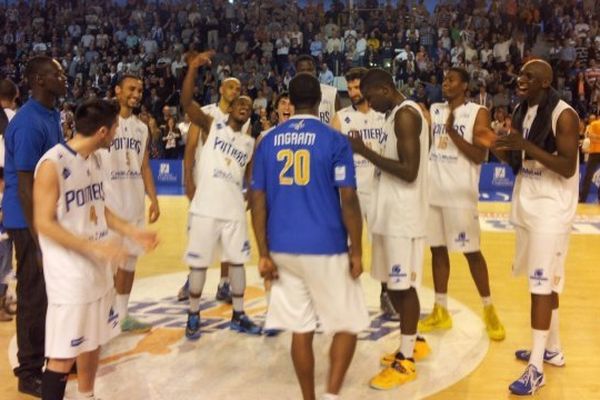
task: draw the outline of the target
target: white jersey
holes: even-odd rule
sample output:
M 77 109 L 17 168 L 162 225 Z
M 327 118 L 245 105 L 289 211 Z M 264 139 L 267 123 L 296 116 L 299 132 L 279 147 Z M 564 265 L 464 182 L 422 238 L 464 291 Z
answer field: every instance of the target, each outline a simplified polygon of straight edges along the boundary
M 56 168 L 59 184 L 59 195 L 56 206 L 56 215 L 58 223 L 65 229 L 75 235 L 93 241 L 106 239 L 108 231 L 105 215 L 104 173 L 102 167 L 102 158 L 96 153 L 91 154 L 86 159 L 64 144 L 58 144 L 49 150 L 40 160 L 36 169 L 46 160 L 50 160 Z M 43 259 L 44 276 L 49 304 L 83 304 L 95 301 L 104 296 L 113 286 L 112 271 L 108 262 L 102 262 L 65 248 L 40 233 L 39 238 Z
M 374 216 L 372 226 L 372 232 L 381 235 L 412 238 L 417 238 L 426 236 L 428 204 L 428 162 L 429 140 L 429 125 L 418 104 L 414 101 L 406 100 L 394 108 L 387 118 L 384 130 L 386 138 L 382 156 L 394 160 L 399 160 L 397 149 L 397 140 L 394 127 L 395 115 L 402 107 L 410 107 L 417 111 L 421 118 L 422 128 L 419 136 L 420 148 L 420 161 L 418 173 L 416 179 L 410 183 L 398 178 L 387 172 L 381 171 L 376 174 L 374 194 L 376 194 Z
M 320 84 L 321 92 L 321 101 L 319 105 L 319 115 L 321 122 L 326 124 L 330 124 L 335 113 L 335 102 L 337 94 L 337 88 L 329 85 Z
M 226 123 L 229 117 L 229 113 L 226 113 L 221 110 L 218 103 L 213 103 L 204 106 L 201 108 L 203 112 L 211 116 L 214 120 L 214 121 Z M 201 139 L 198 142 L 195 154 L 195 168 L 194 173 L 195 181 L 198 182 L 198 170 L 200 162 L 202 151 L 204 144 Z M 244 124 L 242 130 L 243 133 L 248 133 L 250 128 L 250 119 Z
M 380 155 L 384 145 L 383 143 L 385 136 L 383 131 L 385 123 L 385 114 L 379 113 L 372 109 L 365 113 L 360 112 L 351 105 L 339 111 L 337 114 L 341 127 L 341 132 L 347 136 L 350 131 L 358 132 L 366 146 Z M 360 155 L 354 153 L 354 160 L 357 182 L 357 190 L 362 193 L 371 194 L 373 187 L 373 181 L 375 173 L 375 167 L 371 162 Z
M 251 159 L 253 153 L 255 140 L 251 137 L 240 132 L 236 132 L 222 121 L 218 122 L 214 120 L 211 126 L 199 165 L 197 180 L 197 188 L 190 206 L 190 213 L 230 221 L 245 221 L 245 206 L 242 192 L 246 168 Z
M 479 181 L 481 166 L 468 159 L 457 147 L 447 133 L 445 128 L 450 110 L 448 103 L 434 103 L 430 109 L 432 128 L 432 144 L 429 156 L 429 198 L 430 204 L 441 207 L 476 209 L 479 195 Z M 473 130 L 477 114 L 483 106 L 470 102 L 458 107 L 454 112 L 455 121 L 453 126 L 466 142 L 473 144 Z
M 137 116 L 132 115 L 127 118 L 118 117 L 118 126 L 116 134 L 108 150 L 101 149 L 97 152 L 102 156 L 103 164 L 107 166 L 105 190 L 107 196 L 106 206 L 119 217 L 131 222 L 143 220 L 145 212 L 145 189 L 141 171 L 149 135 L 147 126 Z
M 572 177 L 565 178 L 549 169 L 535 160 L 524 159 L 522 167 L 516 178 L 513 194 L 510 220 L 515 225 L 526 229 L 531 232 L 548 233 L 566 233 L 570 231 L 575 217 L 578 200 L 579 180 L 579 162 L 576 163 L 576 170 Z M 566 110 L 574 110 L 565 102 L 560 100 L 552 113 L 552 132 L 556 136 L 557 122 L 562 112 Z M 523 136 L 527 136 L 537 112 L 537 105 L 528 109 L 523 122 Z
M 4 137 L 3 133 L 1 134 L 0 135 L 0 167 L 4 167 L 5 152 L 4 141 Z M 7 117 L 8 122 L 10 122 L 15 115 L 15 111 L 9 108 L 4 108 L 4 111 Z

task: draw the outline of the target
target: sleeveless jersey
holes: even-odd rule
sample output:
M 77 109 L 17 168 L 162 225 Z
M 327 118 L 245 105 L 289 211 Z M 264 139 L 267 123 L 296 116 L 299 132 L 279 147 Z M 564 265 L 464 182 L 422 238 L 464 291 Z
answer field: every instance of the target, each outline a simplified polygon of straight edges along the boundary
M 212 125 L 200 159 L 197 179 L 197 189 L 190 206 L 190 213 L 230 221 L 245 221 L 245 206 L 242 192 L 246 167 L 251 159 L 254 147 L 254 138 L 240 132 L 234 132 L 224 121 L 219 122 L 215 120 Z
M 345 135 L 352 131 L 358 132 L 366 146 L 380 155 L 384 144 L 383 141 L 385 136 L 383 131 L 385 122 L 385 115 L 377 112 L 371 108 L 366 114 L 356 110 L 354 107 L 350 106 L 341 110 L 337 113 L 341 126 L 341 132 Z M 357 190 L 362 193 L 371 194 L 373 187 L 373 181 L 375 172 L 375 168 L 373 164 L 362 156 L 354 153 L 354 161 L 357 183 Z
M 429 156 L 429 200 L 432 205 L 443 207 L 476 209 L 479 195 L 479 180 L 481 166 L 469 160 L 457 147 L 447 133 L 445 127 L 450 110 L 448 103 L 436 103 L 431 106 L 430 111 L 432 123 L 432 144 Z M 468 143 L 473 143 L 473 130 L 477 114 L 482 106 L 471 102 L 467 102 L 459 107 L 454 112 L 455 121 L 454 128 Z
M 59 195 L 56 206 L 56 215 L 58 223 L 65 229 L 75 235 L 93 241 L 101 241 L 107 237 L 108 229 L 105 217 L 105 208 L 104 175 L 101 157 L 95 152 L 86 159 L 64 144 L 59 144 L 50 149 L 40 160 L 36 169 L 46 160 L 52 161 L 57 173 L 59 184 Z M 44 276 L 49 304 L 83 304 L 95 301 L 105 295 L 113 286 L 113 276 L 109 263 L 97 261 L 72 250 L 69 250 L 40 233 L 39 238 L 43 259 Z
M 212 103 L 201 107 L 202 111 L 211 116 L 216 121 L 222 121 L 226 124 L 230 113 L 226 113 L 221 110 L 218 103 Z M 199 164 L 204 144 L 201 139 L 200 141 L 199 139 L 195 154 L 195 163 L 194 174 L 196 183 L 198 179 L 198 172 Z M 244 125 L 241 132 L 245 133 L 249 132 L 250 126 L 250 118 Z
M 428 163 L 429 141 L 429 127 L 419 105 L 415 101 L 406 100 L 393 109 L 386 120 L 384 131 L 386 136 L 383 152 L 383 157 L 395 160 L 399 160 L 397 149 L 397 139 L 395 134 L 394 123 L 396 113 L 403 107 L 410 107 L 417 111 L 421 119 L 421 131 L 419 136 L 420 148 L 420 160 L 419 169 L 416 179 L 409 183 L 384 171 L 377 172 L 375 182 L 375 209 L 371 232 L 383 235 L 410 238 L 426 237 L 427 215 L 429 205 L 428 200 Z
M 579 160 L 577 160 L 575 173 L 572 177 L 566 178 L 552 171 L 537 161 L 524 159 L 522 167 L 516 178 L 513 194 L 510 220 L 514 225 L 522 227 L 532 232 L 547 233 L 557 233 L 562 234 L 570 231 L 575 217 L 578 200 L 579 182 Z M 552 113 L 552 132 L 556 135 L 557 122 L 562 112 L 566 110 L 574 110 L 565 102 L 560 100 Z M 538 106 L 528 108 L 523 124 L 523 136 L 527 136 L 537 112 Z
M 105 180 L 106 206 L 114 213 L 125 220 L 133 222 L 144 219 L 145 209 L 145 189 L 142 177 L 141 170 L 149 135 L 147 125 L 132 114 L 129 118 L 118 117 L 119 124 L 114 138 L 109 149 L 100 149 L 97 153 L 101 155 L 103 162 L 107 167 L 105 171 L 107 175 Z
M 319 105 L 319 114 L 321 122 L 328 124 L 330 124 L 334 114 L 335 114 L 335 101 L 337 94 L 337 88 L 329 85 L 320 84 L 321 90 L 321 101 Z

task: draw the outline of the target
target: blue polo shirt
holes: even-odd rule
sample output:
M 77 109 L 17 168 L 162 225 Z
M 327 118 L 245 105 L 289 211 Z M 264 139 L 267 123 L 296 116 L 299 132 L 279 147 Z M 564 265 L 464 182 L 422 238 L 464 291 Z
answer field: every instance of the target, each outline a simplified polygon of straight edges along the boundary
M 18 192 L 18 172 L 33 172 L 40 158 L 50 149 L 58 143 L 63 143 L 64 139 L 60 122 L 60 113 L 55 109 L 50 110 L 34 99 L 30 99 L 22 107 L 8 125 L 4 136 L 5 144 L 5 165 L 4 169 L 5 189 L 2 204 L 4 215 L 3 225 L 6 229 L 17 229 L 28 228 L 20 203 Z

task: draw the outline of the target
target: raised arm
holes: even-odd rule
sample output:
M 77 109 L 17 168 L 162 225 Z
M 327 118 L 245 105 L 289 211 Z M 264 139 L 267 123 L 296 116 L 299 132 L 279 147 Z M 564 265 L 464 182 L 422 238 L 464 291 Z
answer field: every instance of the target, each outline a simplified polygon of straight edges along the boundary
M 188 69 L 183 84 L 181 95 L 181 104 L 184 110 L 189 116 L 191 121 L 205 131 L 208 132 L 213 119 L 212 117 L 202 111 L 200 105 L 193 100 L 193 92 L 197 76 L 197 69 L 201 66 L 210 64 L 210 58 L 214 55 L 214 51 L 207 51 L 209 52 L 197 53 L 189 53 L 186 59 L 188 64 Z

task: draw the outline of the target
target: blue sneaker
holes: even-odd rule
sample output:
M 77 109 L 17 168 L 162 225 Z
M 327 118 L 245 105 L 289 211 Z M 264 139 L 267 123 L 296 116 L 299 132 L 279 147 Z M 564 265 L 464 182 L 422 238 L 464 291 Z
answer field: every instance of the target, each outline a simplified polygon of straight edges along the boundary
M 230 324 L 230 329 L 239 332 L 246 333 L 254 335 L 260 335 L 262 332 L 262 328 L 254 323 L 253 321 L 249 319 L 245 313 L 241 313 L 237 318 L 236 316 L 232 317 Z
M 273 337 L 277 336 L 284 331 L 280 329 L 266 329 L 264 330 L 263 331 L 264 335 L 268 337 Z
M 188 277 L 185 282 L 183 286 L 180 289 L 177 295 L 177 300 L 180 301 L 184 301 L 188 299 L 189 297 L 189 277 Z
M 513 394 L 523 396 L 532 395 L 545 384 L 545 378 L 543 373 L 538 371 L 536 367 L 530 364 L 525 371 L 518 380 L 514 381 L 509 387 L 510 392 Z
M 195 313 L 188 313 L 188 318 L 186 326 L 185 335 L 190 340 L 195 340 L 199 339 L 201 335 L 200 328 L 200 318 L 199 311 Z
M 230 304 L 232 303 L 232 297 L 229 283 L 225 281 L 225 283 L 219 285 L 217 291 L 216 298 L 218 301 L 222 301 L 226 302 Z
M 544 352 L 544 362 L 551 365 L 559 367 L 563 367 L 565 365 L 565 361 L 564 354 L 560 351 L 553 352 L 546 350 Z M 529 362 L 529 360 L 531 353 L 529 350 L 517 350 L 515 353 L 515 357 L 519 360 Z

